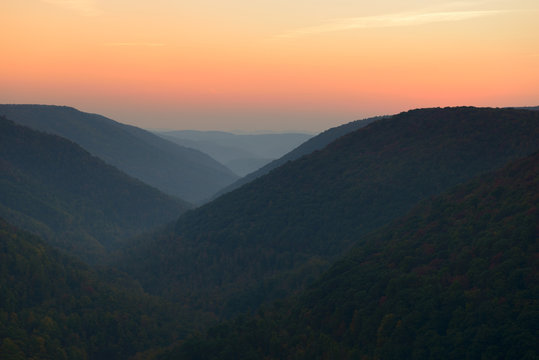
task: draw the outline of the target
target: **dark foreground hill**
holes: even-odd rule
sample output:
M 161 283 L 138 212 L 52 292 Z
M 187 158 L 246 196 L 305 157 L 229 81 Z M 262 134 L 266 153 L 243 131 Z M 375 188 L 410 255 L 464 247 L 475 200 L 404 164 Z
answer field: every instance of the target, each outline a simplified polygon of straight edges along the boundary
M 241 319 L 213 328 L 203 337 L 195 337 L 160 359 L 466 359 L 538 359 L 539 287 L 539 152 L 527 158 L 513 163 L 497 173 L 481 177 L 418 206 L 402 219 L 368 236 L 347 256 L 336 264 L 298 298 L 279 304 L 248 319 Z
M 139 280 L 148 291 L 168 296 L 191 306 L 213 311 L 224 316 L 243 312 L 273 298 L 285 296 L 309 283 L 335 259 L 360 241 L 362 236 L 406 213 L 418 202 L 480 174 L 500 167 L 516 158 L 528 155 L 539 148 L 539 113 L 525 110 L 464 108 L 415 110 L 379 120 L 339 139 L 322 150 L 281 166 L 268 174 L 200 208 L 186 213 L 177 221 L 175 233 L 126 250 L 118 265 Z
M 236 180 L 237 176 L 217 161 L 199 151 L 179 146 L 140 128 L 119 123 L 100 115 L 85 113 L 69 107 L 36 105 L 0 105 L 0 114 L 20 124 L 38 130 L 58 135 L 73 141 L 94 155 L 113 165 L 129 175 L 139 179 L 164 192 L 193 203 L 197 203 L 210 197 L 219 190 Z
M 151 347 L 167 345 L 175 339 L 184 336 L 186 329 L 192 329 L 192 322 L 173 306 L 146 295 L 134 288 L 129 290 L 121 289 L 102 280 L 105 274 L 98 274 L 87 266 L 58 252 L 35 237 L 12 226 L 0 218 L 0 360 L 34 359 L 39 360 L 111 360 L 128 359 L 136 353 Z
M 262 176 L 290 161 L 296 160 L 317 150 L 320 150 L 340 137 L 357 130 L 383 117 L 380 116 L 361 120 L 358 120 L 329 129 L 311 138 L 300 145 L 283 156 L 265 165 L 259 169 L 250 173 L 218 192 L 216 196 L 221 195 L 236 189 L 252 181 L 257 178 Z
M 41 235 L 52 244 L 89 261 L 95 261 L 107 251 L 115 247 L 120 240 L 157 227 L 175 219 L 191 206 L 130 177 L 95 157 L 71 141 L 24 127 L 0 117 L 0 215 L 14 224 Z

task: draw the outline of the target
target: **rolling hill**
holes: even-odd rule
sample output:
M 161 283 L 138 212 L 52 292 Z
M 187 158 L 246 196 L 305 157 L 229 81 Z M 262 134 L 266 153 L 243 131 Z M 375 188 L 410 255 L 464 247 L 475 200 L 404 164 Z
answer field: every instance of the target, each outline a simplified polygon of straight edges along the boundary
M 539 310 L 539 265 L 537 259 L 539 248 L 539 152 L 513 163 L 500 171 L 477 178 L 442 195 L 420 204 L 404 217 L 366 237 L 346 257 L 335 264 L 314 284 L 299 297 L 277 304 L 253 317 L 240 319 L 212 328 L 203 336 L 196 336 L 174 350 L 165 352 L 159 359 L 460 359 L 536 359 L 539 355 L 537 326 Z
M 119 123 L 100 115 L 85 113 L 69 107 L 37 105 L 0 105 L 0 115 L 3 115 L 19 124 L 38 130 L 62 136 L 78 144 L 89 152 L 126 173 L 166 193 L 193 203 L 198 203 L 210 197 L 224 187 L 239 178 L 224 166 L 207 155 L 196 150 L 183 147 L 165 140 L 143 129 Z
M 539 149 L 539 113 L 525 110 L 462 107 L 413 110 L 380 120 L 340 138 L 323 149 L 286 164 L 242 187 L 180 217 L 174 233 L 127 248 L 115 264 L 139 280 L 146 290 L 225 317 L 257 308 L 263 302 L 288 295 L 310 283 L 337 258 L 359 242 L 364 235 L 403 215 L 419 202 L 483 173 L 496 169 L 517 158 L 525 156 Z
M 39 234 L 52 244 L 91 262 L 96 261 L 126 238 L 162 225 L 176 218 L 191 205 L 163 193 L 123 173 L 93 156 L 73 142 L 55 135 L 47 134 L 24 127 L 0 117 L 0 216 L 18 226 Z

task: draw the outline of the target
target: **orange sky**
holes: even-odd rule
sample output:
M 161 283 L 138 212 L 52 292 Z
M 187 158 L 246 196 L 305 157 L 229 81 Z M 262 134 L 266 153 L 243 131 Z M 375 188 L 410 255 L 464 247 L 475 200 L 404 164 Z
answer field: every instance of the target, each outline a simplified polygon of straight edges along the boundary
M 495 106 L 539 105 L 539 3 L 535 0 L 485 0 L 471 1 L 381 0 L 376 2 L 356 0 L 312 0 L 308 1 L 262 0 L 206 0 L 188 1 L 166 0 L 3 0 L 0 5 L 2 55 L 0 59 L 0 102 L 70 105 L 85 111 L 99 113 L 119 121 L 149 128 L 291 131 L 298 130 L 315 132 L 363 117 L 394 113 L 416 107 L 462 105 Z

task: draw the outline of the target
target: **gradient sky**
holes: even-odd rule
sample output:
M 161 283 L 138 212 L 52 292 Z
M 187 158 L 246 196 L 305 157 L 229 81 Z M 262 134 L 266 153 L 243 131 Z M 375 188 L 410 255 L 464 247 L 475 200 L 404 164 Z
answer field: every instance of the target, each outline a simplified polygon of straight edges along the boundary
M 539 0 L 459 1 L 423 0 L 151 0 L 1 0 L 0 5 L 1 36 L 0 77 L 0 103 L 30 103 L 68 105 L 88 112 L 99 113 L 119 121 L 147 128 L 242 130 L 305 131 L 316 132 L 357 119 L 374 115 L 391 114 L 417 107 L 466 105 L 487 106 L 514 106 L 539 105 Z

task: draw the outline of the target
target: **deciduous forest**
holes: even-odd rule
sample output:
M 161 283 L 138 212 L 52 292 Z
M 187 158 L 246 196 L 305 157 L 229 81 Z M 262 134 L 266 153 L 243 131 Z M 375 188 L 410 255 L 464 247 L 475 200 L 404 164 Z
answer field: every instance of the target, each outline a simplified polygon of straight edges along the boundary
M 0 359 L 38 359 L 534 359 L 538 357 L 539 289 L 539 112 L 531 109 L 457 107 L 420 109 L 350 123 L 321 133 L 251 177 L 231 186 L 234 176 L 212 190 L 205 189 L 207 204 L 198 205 L 177 196 L 186 188 L 172 193 L 92 152 L 76 140 L 57 134 L 90 126 L 100 139 L 110 136 L 111 119 L 83 115 L 74 109 L 10 106 L 11 115 L 57 130 L 46 132 L 7 116 L 0 118 Z M 177 149 L 138 131 L 118 126 L 122 134 L 129 133 L 139 139 L 151 139 L 154 149 Z M 186 174 L 193 174 L 201 169 L 184 164 Z

